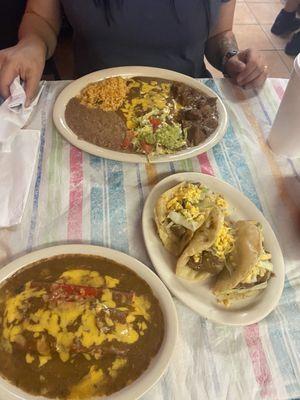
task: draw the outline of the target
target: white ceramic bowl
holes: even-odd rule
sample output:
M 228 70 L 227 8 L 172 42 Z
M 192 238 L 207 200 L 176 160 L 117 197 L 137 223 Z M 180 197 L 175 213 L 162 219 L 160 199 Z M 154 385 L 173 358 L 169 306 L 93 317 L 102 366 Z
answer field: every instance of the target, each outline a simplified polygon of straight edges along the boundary
M 91 73 L 76 80 L 67 86 L 59 95 L 54 105 L 53 116 L 54 122 L 59 132 L 72 144 L 78 148 L 91 154 L 101 157 L 123 162 L 144 163 L 150 162 L 152 163 L 169 162 L 193 157 L 207 151 L 221 140 L 226 130 L 227 124 L 227 111 L 222 101 L 215 92 L 199 81 L 183 74 L 164 69 L 148 67 L 133 66 L 131 67 L 122 67 L 107 69 Z M 121 152 L 116 151 L 103 148 L 79 139 L 77 136 L 68 126 L 65 119 L 65 108 L 70 99 L 78 94 L 88 83 L 99 81 L 114 76 L 120 76 L 126 78 L 141 76 L 166 79 L 181 82 L 203 92 L 209 96 L 213 97 L 217 97 L 217 104 L 219 115 L 219 124 L 215 132 L 211 135 L 202 143 L 197 146 L 186 149 L 170 155 L 160 155 L 154 156 L 149 160 L 145 155 Z
M 278 241 L 270 225 L 263 215 L 247 197 L 230 185 L 212 176 L 193 172 L 173 174 L 160 181 L 151 191 L 145 203 L 143 214 L 143 231 L 146 247 L 150 258 L 157 272 L 173 294 L 181 300 L 188 306 L 202 316 L 215 322 L 227 325 L 248 325 L 259 321 L 266 317 L 276 306 L 281 296 L 283 290 L 285 273 L 283 257 Z M 179 278 L 175 274 L 176 258 L 165 249 L 158 236 L 154 221 L 154 209 L 158 199 L 164 192 L 183 181 L 202 183 L 217 193 L 221 193 L 227 201 L 232 211 L 231 218 L 235 221 L 240 220 L 254 220 L 261 223 L 263 230 L 265 247 L 271 253 L 275 276 L 270 279 L 267 287 L 257 296 L 236 302 L 232 306 L 227 308 L 217 303 L 216 299 L 210 288 L 210 280 L 202 282 L 193 282 Z
M 148 283 L 159 302 L 164 316 L 165 330 L 164 338 L 160 349 L 156 356 L 153 358 L 147 370 L 136 380 L 133 383 L 108 397 L 93 397 L 93 399 L 126 400 L 132 400 L 137 399 L 152 387 L 157 382 L 164 372 L 167 367 L 175 346 L 177 337 L 178 325 L 176 309 L 171 296 L 168 290 L 157 276 L 146 266 L 137 260 L 123 253 L 111 249 L 89 245 L 75 245 L 64 245 L 47 248 L 33 252 L 15 260 L 0 270 L 0 284 L 19 270 L 31 263 L 42 259 L 62 254 L 84 254 L 101 256 L 112 260 L 125 266 L 134 271 L 143 279 Z M 49 400 L 42 396 L 34 396 L 27 393 L 0 377 L 0 400 Z

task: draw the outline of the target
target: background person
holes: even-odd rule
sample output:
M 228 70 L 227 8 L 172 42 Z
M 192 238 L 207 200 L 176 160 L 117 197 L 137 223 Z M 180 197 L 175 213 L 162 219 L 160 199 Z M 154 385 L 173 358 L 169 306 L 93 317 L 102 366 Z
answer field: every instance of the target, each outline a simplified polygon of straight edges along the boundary
M 298 30 L 292 37 L 290 41 L 286 45 L 285 50 L 286 54 L 296 56 L 300 51 L 300 20 L 297 16 L 297 11 L 300 4 L 300 0 L 287 0 L 285 7 L 281 10 L 276 19 L 271 29 L 272 33 L 279 36 Z
M 235 4 L 235 0 L 79 0 L 28 0 L 26 10 L 19 29 L 19 41 L 16 46 L 0 51 L 0 94 L 6 98 L 9 94 L 9 87 L 14 78 L 19 74 L 24 81 L 28 102 L 33 98 L 47 58 L 51 57 L 55 49 L 61 24 L 61 5 L 74 31 L 75 76 L 80 76 L 90 72 L 104 68 L 128 65 L 140 65 L 153 66 L 170 69 L 195 77 L 205 77 L 210 76 L 204 65 L 204 54 L 213 66 L 221 70 L 237 84 L 246 88 L 262 86 L 267 76 L 265 63 L 259 53 L 251 49 L 239 51 L 232 29 Z

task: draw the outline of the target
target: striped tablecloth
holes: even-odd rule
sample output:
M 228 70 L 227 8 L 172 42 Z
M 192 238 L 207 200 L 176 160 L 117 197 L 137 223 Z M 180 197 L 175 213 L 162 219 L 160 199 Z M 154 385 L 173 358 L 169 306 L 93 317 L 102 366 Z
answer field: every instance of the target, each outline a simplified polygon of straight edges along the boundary
M 168 164 L 150 165 L 124 164 L 88 155 L 69 145 L 57 132 L 52 123 L 52 106 L 58 92 L 65 86 L 66 82 L 48 83 L 42 97 L 36 119 L 42 126 L 40 147 L 32 189 L 21 225 L 13 229 L 0 231 L 2 264 L 26 252 L 42 247 L 64 242 L 79 242 L 99 244 L 126 252 L 152 267 L 144 246 L 141 228 L 141 215 L 145 198 L 155 183 L 167 175 L 184 171 L 199 171 L 219 177 L 237 188 L 252 200 L 268 219 L 277 235 L 285 257 L 286 273 L 285 289 L 279 307 L 261 323 L 243 328 L 234 328 L 217 325 L 204 319 L 176 300 L 180 326 L 179 340 L 169 368 L 161 380 L 142 399 L 148 400 L 257 399 L 288 399 L 300 397 L 300 246 L 299 239 L 300 209 L 300 163 L 275 156 L 269 150 L 266 144 L 266 138 L 287 82 L 277 79 L 268 81 L 260 93 L 246 93 L 223 80 L 205 82 L 218 92 L 224 100 L 228 110 L 230 123 L 224 139 L 207 153 L 192 159 Z

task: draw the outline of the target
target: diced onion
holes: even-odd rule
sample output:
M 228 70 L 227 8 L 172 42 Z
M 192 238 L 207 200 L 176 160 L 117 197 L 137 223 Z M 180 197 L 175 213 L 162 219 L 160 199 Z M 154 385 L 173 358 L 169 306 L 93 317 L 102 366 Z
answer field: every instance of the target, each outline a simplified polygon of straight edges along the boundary
M 195 232 L 201 225 L 200 223 L 192 220 L 188 220 L 181 214 L 177 212 L 173 211 L 171 211 L 168 216 L 168 218 L 172 220 L 175 224 L 180 225 L 192 231 L 193 232 Z

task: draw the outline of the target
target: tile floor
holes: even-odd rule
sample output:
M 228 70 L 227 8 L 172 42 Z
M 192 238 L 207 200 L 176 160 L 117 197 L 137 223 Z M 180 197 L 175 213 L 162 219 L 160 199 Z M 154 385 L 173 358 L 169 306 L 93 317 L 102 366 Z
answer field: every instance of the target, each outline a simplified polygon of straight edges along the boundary
M 293 67 L 293 57 L 287 56 L 284 52 L 284 48 L 289 38 L 289 34 L 285 37 L 277 37 L 269 31 L 278 13 L 282 9 L 282 4 L 280 0 L 237 0 L 234 22 L 234 30 L 240 49 L 251 47 L 258 49 L 263 55 L 269 67 L 269 76 L 273 77 L 288 78 Z M 54 57 L 59 72 L 62 79 L 72 79 L 72 56 L 70 51 L 71 43 L 71 38 L 67 38 L 62 41 L 58 47 Z M 214 76 L 222 76 L 222 74 L 211 66 L 207 66 Z
M 288 78 L 293 67 L 293 57 L 287 56 L 284 52 L 284 48 L 288 40 L 290 35 L 283 37 L 278 37 L 272 34 L 270 30 L 273 23 L 277 15 L 283 6 L 280 0 L 237 0 L 234 22 L 234 30 L 240 50 L 250 47 L 256 48 L 262 53 L 269 67 L 269 77 L 275 77 Z M 214 76 L 221 76 L 220 72 L 210 66 L 208 66 Z

